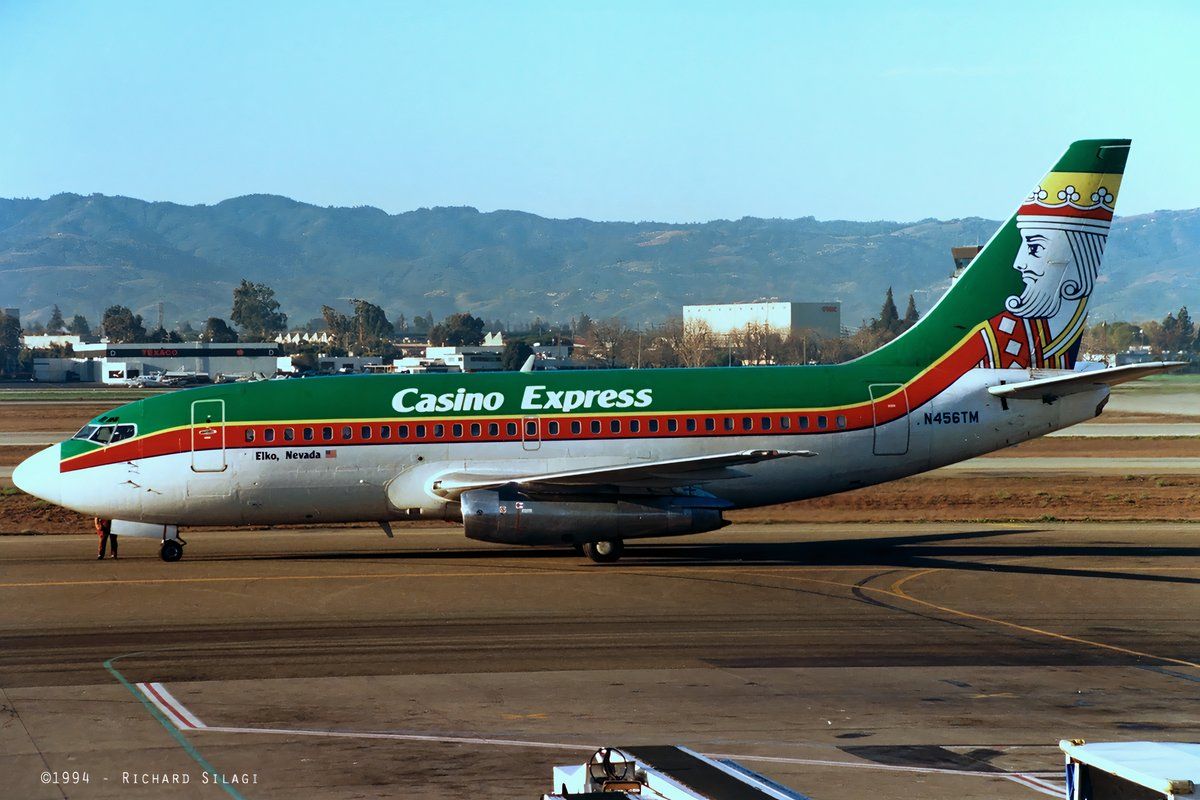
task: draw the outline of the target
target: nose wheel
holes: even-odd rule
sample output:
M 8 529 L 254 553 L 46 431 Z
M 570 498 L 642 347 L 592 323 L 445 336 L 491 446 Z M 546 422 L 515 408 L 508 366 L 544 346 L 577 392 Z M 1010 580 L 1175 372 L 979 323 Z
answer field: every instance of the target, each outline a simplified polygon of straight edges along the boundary
M 184 541 L 179 539 L 167 539 L 162 542 L 160 550 L 160 557 L 165 562 L 177 562 L 182 558 Z
M 583 552 L 589 559 L 596 563 L 614 563 L 622 556 L 624 545 L 622 538 L 583 543 Z

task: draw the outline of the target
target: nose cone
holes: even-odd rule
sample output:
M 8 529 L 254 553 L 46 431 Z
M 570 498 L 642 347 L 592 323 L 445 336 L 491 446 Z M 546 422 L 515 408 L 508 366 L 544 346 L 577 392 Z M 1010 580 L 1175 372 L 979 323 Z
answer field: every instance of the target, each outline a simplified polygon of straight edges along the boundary
M 56 505 L 61 505 L 60 445 L 55 444 L 32 455 L 16 467 L 12 476 L 14 484 L 24 492 Z

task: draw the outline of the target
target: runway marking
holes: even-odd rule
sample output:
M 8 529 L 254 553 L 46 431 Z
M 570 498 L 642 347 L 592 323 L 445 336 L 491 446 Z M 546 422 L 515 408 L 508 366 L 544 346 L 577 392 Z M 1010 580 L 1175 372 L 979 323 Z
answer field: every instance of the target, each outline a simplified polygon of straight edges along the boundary
M 214 783 L 235 800 L 247 800 L 235 787 L 225 782 L 222 775 L 201 754 L 196 747 L 189 742 L 178 727 L 149 700 L 147 696 L 134 687 L 114 665 L 115 662 L 124 658 L 140 655 L 144 653 L 129 653 L 111 658 L 103 662 L 104 668 L 117 679 L 119 683 L 135 697 L 184 749 L 186 753 L 214 779 Z
M 1010 780 L 1033 789 L 1044 795 L 1059 798 L 1063 798 L 1065 791 L 1065 786 L 1057 785 L 1025 773 L 1012 773 L 1005 776 Z
M 338 579 L 378 579 L 452 577 L 528 576 L 566 573 L 547 573 L 535 570 L 518 570 L 514 571 L 499 571 L 416 573 L 365 573 L 285 576 L 233 576 L 147 579 L 126 579 L 0 583 L 0 589 L 13 588 L 56 587 L 73 586 L 140 585 L 203 583 L 254 581 L 286 581 Z M 589 574 L 581 570 L 580 574 Z
M 170 693 L 162 684 L 157 682 L 145 683 L 136 683 L 137 688 L 169 718 L 179 727 L 190 729 L 203 729 L 207 726 Z
M 407 741 L 454 744 L 464 744 L 563 750 L 587 752 L 597 750 L 597 745 L 482 737 L 469 737 L 442 735 L 344 731 L 315 729 L 294 729 L 227 726 L 207 726 L 202 730 L 213 733 L 282 735 L 291 736 Z M 713 758 L 726 758 L 740 761 L 788 764 L 810 766 L 839 767 L 896 772 L 1010 779 L 1022 778 L 1019 782 L 1032 788 L 1034 783 L 1040 780 L 1026 773 L 1010 773 L 999 771 L 959 770 L 940 768 L 892 765 L 869 762 L 852 762 L 824 759 L 726 754 L 705 754 Z
M 1046 630 L 1009 621 L 952 608 L 914 597 L 903 590 L 902 584 L 941 569 L 932 568 L 907 576 L 893 583 L 889 589 L 810 578 L 785 575 L 776 576 L 789 580 L 835 586 L 851 589 L 872 592 L 897 598 L 956 616 L 994 624 L 1041 636 L 1140 657 L 1193 668 L 1200 669 L 1200 663 L 1150 653 L 1120 646 Z M 775 573 L 758 573 L 749 571 L 745 574 L 756 574 L 776 577 Z
M 436 572 L 414 573 L 407 572 L 286 575 L 225 576 L 174 578 L 89 579 L 85 580 L 18 582 L 0 583 L 0 589 L 80 586 L 145 585 L 234 582 L 255 581 L 293 581 L 339 579 L 358 579 L 369 580 L 405 578 L 542 576 L 543 577 L 584 576 L 596 577 L 608 574 L 611 570 L 586 567 L 578 567 L 551 571 L 534 569 L 457 572 Z M 863 567 L 801 567 L 805 571 L 861 571 Z M 678 569 L 680 571 L 726 571 L 723 567 L 694 567 Z M 658 570 L 662 567 L 648 567 L 623 570 L 625 574 L 643 573 L 647 570 Z M 797 568 L 780 567 L 795 572 Z

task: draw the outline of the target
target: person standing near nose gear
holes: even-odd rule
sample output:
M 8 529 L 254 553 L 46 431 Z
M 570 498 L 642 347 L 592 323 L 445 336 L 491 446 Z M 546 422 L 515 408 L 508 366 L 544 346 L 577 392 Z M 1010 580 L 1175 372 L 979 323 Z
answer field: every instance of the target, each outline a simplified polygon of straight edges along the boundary
M 99 544 L 97 560 L 105 558 L 106 543 L 111 542 L 111 556 L 114 560 L 118 558 L 118 545 L 117 536 L 111 533 L 111 520 L 96 518 L 94 520 L 95 529 L 99 538 Z

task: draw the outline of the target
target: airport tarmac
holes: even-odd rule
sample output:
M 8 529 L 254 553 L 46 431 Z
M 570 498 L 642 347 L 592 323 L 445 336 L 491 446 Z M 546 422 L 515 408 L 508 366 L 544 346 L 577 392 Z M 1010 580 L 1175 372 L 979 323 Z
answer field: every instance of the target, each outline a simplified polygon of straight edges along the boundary
M 1200 729 L 1193 712 L 1200 692 L 1200 634 L 1193 621 L 1200 596 L 1200 525 L 1121 524 L 736 526 L 699 537 L 631 544 L 618 565 L 598 566 L 563 551 L 510 549 L 470 542 L 453 530 L 406 530 L 392 541 L 365 529 L 194 533 L 183 562 L 164 564 L 151 541 L 123 540 L 120 561 L 95 562 L 93 536 L 0 536 L 0 705 L 0 794 L 13 797 L 404 797 L 535 798 L 548 789 L 551 765 L 582 761 L 598 744 L 681 743 L 711 754 L 731 755 L 814 798 L 1028 798 L 1051 795 L 1060 778 L 1059 739 L 1197 739 Z M 42 772 L 87 772 L 90 784 L 68 787 L 41 784 Z M 188 785 L 130 784 L 157 775 Z M 213 773 L 239 782 L 213 787 Z

